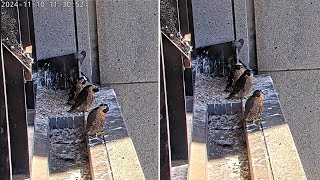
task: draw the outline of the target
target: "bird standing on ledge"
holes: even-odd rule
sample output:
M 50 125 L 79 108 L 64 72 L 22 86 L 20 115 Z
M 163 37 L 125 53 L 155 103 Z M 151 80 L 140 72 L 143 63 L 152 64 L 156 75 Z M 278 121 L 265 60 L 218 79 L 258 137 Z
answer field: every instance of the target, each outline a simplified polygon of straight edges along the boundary
M 109 106 L 106 104 L 100 104 L 100 105 L 92 110 L 89 114 L 87 119 L 86 130 L 88 135 L 99 135 L 104 132 L 103 131 L 104 124 L 106 120 L 106 114 L 109 110 Z
M 236 95 L 240 93 L 240 97 L 241 99 L 248 95 L 249 92 L 252 86 L 253 82 L 253 75 L 251 70 L 248 69 L 244 71 L 244 72 L 239 78 L 236 82 L 232 91 L 228 97 L 225 99 L 229 99 L 232 98 Z
M 249 122 L 257 120 L 260 118 L 262 112 L 264 97 L 263 93 L 261 90 L 257 90 L 255 91 L 254 91 L 253 95 L 249 97 L 249 98 L 246 102 L 245 106 L 245 110 L 242 122 L 246 121 L 250 121 Z
M 78 95 L 76 99 L 75 98 L 75 103 L 68 112 L 73 112 L 76 110 L 78 110 L 80 112 L 88 112 L 90 109 L 95 97 L 95 93 L 99 91 L 99 87 L 95 85 L 88 85 L 84 87 Z

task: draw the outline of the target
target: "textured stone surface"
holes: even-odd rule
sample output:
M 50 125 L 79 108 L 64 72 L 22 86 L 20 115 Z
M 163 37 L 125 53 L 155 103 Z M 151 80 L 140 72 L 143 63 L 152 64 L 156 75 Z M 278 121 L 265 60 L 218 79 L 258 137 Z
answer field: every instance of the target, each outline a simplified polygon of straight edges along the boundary
M 106 145 L 108 152 L 111 166 L 114 180 L 133 179 L 139 179 L 144 180 L 145 178 L 140 166 L 139 162 L 136 156 L 131 156 L 136 153 L 135 152 L 133 147 L 133 144 L 131 138 L 127 137 L 128 138 L 124 138 L 107 142 Z M 121 151 L 118 150 L 120 149 Z
M 192 141 L 190 145 L 190 154 L 188 172 L 188 179 L 206 180 L 207 178 L 207 160 L 208 162 L 207 156 L 206 143 L 199 143 L 195 141 Z
M 188 166 L 188 164 L 184 164 L 186 165 L 181 165 L 173 167 L 172 168 L 172 180 L 187 180 Z
M 248 156 L 250 164 L 250 170 L 251 178 L 254 179 L 272 179 L 272 173 L 270 165 L 270 162 L 267 155 L 267 147 L 265 146 L 265 142 L 262 130 L 260 124 L 256 125 L 257 124 L 247 124 L 246 127 L 246 134 L 247 148 Z
M 78 127 L 83 126 L 84 118 L 84 116 L 73 116 L 71 117 L 53 117 L 49 118 L 49 127 L 53 129 L 60 128 L 74 128 Z
M 84 131 L 84 127 L 71 128 L 50 129 L 50 133 L 49 137 L 50 141 L 49 156 L 49 176 L 50 174 L 49 180 L 64 179 L 89 179 L 91 176 L 88 157 L 88 153 L 86 147 L 86 143 L 84 135 L 83 137 Z
M 158 118 L 158 83 L 150 83 L 146 84 L 142 83 L 136 84 L 112 85 L 117 95 L 126 126 L 134 144 L 146 179 L 158 179 L 158 139 L 159 135 L 158 126 L 159 121 Z
M 110 178 L 122 180 L 127 178 L 138 179 L 145 179 L 136 151 L 131 139 L 128 134 L 127 128 L 125 123 L 121 112 L 121 108 L 118 103 L 114 90 L 109 87 L 105 87 L 100 90 L 97 98 L 94 103 L 94 107 L 102 103 L 105 103 L 109 105 L 109 110 L 106 118 L 107 120 L 105 126 L 103 139 L 93 137 L 89 136 L 89 143 L 88 147 L 92 158 L 95 158 L 95 160 L 91 160 L 91 167 L 95 174 L 96 177 Z M 101 158 L 100 161 L 98 156 L 96 153 L 100 154 Z M 101 143 L 105 147 L 103 148 L 101 147 Z M 105 171 L 107 167 L 107 171 Z
M 318 170 L 320 167 L 319 163 L 320 159 L 318 155 L 319 153 L 320 145 L 318 135 L 319 130 L 320 132 L 320 116 L 319 118 L 320 111 L 319 106 L 320 98 L 319 89 L 320 91 L 319 70 L 313 70 L 311 71 L 298 71 L 276 72 L 270 73 L 274 82 L 276 88 L 279 93 L 279 97 L 285 118 L 290 128 L 304 168 L 307 178 L 312 180 L 316 180 L 320 175 Z
M 215 44 L 222 43 L 234 40 L 232 5 L 230 0 L 217 0 L 213 1 L 201 0 L 193 1 L 192 0 L 193 18 L 194 24 L 195 44 L 196 48 Z
M 248 32 L 247 17 L 246 0 L 235 0 L 234 3 L 235 19 L 236 19 L 235 23 L 236 31 L 236 38 L 237 40 L 242 39 L 244 39 L 244 44 L 241 49 L 238 55 L 238 59 L 242 62 L 248 67 L 250 67 L 249 64 L 249 48 L 248 43 L 249 39 L 248 36 Z
M 239 114 L 231 115 L 223 114 L 225 115 L 213 115 L 209 116 L 208 123 L 207 152 L 208 150 L 208 179 L 250 179 L 249 171 L 249 165 L 245 141 L 243 137 L 243 131 L 239 128 L 238 124 L 241 116 Z
M 99 50 L 100 74 L 101 84 L 116 83 L 141 82 L 148 81 L 158 81 L 158 52 L 158 1 L 154 0 L 134 0 L 132 1 L 97 1 L 98 34 Z
M 120 107 L 117 101 L 116 95 L 113 89 L 109 87 L 101 88 L 93 104 L 94 108 L 102 103 L 109 105 L 109 110 L 106 117 L 106 122 L 104 128 L 104 132 L 103 136 L 96 137 L 94 136 L 88 136 L 88 148 L 91 172 L 94 179 L 125 179 L 129 177 L 136 179 L 144 179 L 144 175 L 141 167 L 139 161 L 136 151 L 131 139 L 128 135 L 127 128 L 124 122 Z
M 270 162 L 270 166 L 272 170 L 272 176 L 276 179 L 306 179 L 305 173 L 303 168 L 292 136 L 288 125 L 282 113 L 277 94 L 273 86 L 273 81 L 269 75 L 259 75 L 255 77 L 254 82 L 253 89 L 261 89 L 266 94 L 264 100 L 264 106 L 262 112 L 262 121 L 260 126 L 263 130 L 262 132 L 267 150 L 267 154 L 264 155 L 268 157 Z M 248 146 L 256 146 L 249 141 Z M 256 131 L 251 129 L 248 136 L 250 137 L 250 133 Z
M 104 144 L 100 144 L 93 147 L 88 146 L 89 160 L 89 161 L 91 169 L 91 175 L 93 179 L 98 179 L 113 180 L 112 175 L 111 167 L 109 162 L 108 155 L 106 148 Z
M 194 94 L 194 105 L 193 110 L 192 127 L 192 131 L 190 145 L 189 165 L 188 170 L 188 179 L 194 179 L 205 180 L 207 176 L 207 164 L 208 158 L 207 160 L 206 139 L 206 128 L 207 128 L 206 124 L 207 106 L 203 104 L 200 104 L 199 99 L 195 96 L 198 90 L 198 86 L 195 86 Z
M 73 7 L 63 7 L 64 3 L 68 2 L 72 3 L 72 0 L 67 0 L 65 1 L 56 1 L 57 7 L 51 7 L 53 0 L 50 4 L 50 1 L 33 1 L 33 14 L 34 20 L 35 40 L 37 59 L 41 59 L 54 57 L 69 54 L 76 52 L 76 46 L 75 31 L 74 18 Z M 45 7 L 40 7 L 42 3 Z
M 76 26 L 77 31 L 78 45 L 78 51 L 80 52 L 84 50 L 85 52 L 86 50 L 86 56 L 81 65 L 81 70 L 90 80 L 92 83 L 92 66 L 91 59 L 92 61 L 91 54 L 91 45 L 90 36 L 89 32 L 90 32 L 89 28 L 88 5 L 88 1 L 78 0 L 74 2 L 78 3 L 78 7 L 75 8 L 76 18 L 76 22 L 77 28 Z
M 257 39 L 257 53 L 258 67 L 260 71 L 266 71 L 294 69 L 311 69 L 320 67 L 320 50 L 318 46 L 320 39 L 319 32 L 320 34 L 320 22 L 316 20 L 320 18 L 319 8 L 320 4 L 320 1 L 309 0 L 303 1 L 293 0 L 285 0 L 281 1 L 275 0 L 264 0 L 260 1 L 255 1 L 255 8 Z
M 49 177 L 49 173 L 48 154 L 49 150 L 48 133 L 49 125 L 47 120 L 45 119 L 40 118 L 36 116 L 34 123 L 34 138 L 33 151 L 32 160 L 31 179 L 39 180 L 42 179 L 48 179 Z

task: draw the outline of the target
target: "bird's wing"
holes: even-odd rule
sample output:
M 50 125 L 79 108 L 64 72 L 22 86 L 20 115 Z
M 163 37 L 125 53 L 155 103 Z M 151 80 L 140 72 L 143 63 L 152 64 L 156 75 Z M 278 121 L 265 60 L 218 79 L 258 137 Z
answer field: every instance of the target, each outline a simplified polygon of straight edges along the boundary
M 89 92 L 90 91 L 86 88 L 87 89 L 83 89 L 79 94 L 77 97 L 77 98 L 75 101 L 74 107 L 73 105 L 71 109 L 73 109 L 77 108 L 83 104 L 87 99 Z
M 86 130 L 88 131 L 91 127 L 93 123 L 96 118 L 98 110 L 99 107 L 97 107 L 93 109 L 89 114 L 87 118 Z
M 245 106 L 245 110 L 244 117 L 246 117 L 250 111 L 251 111 L 254 106 L 255 102 L 255 98 L 251 97 L 249 97 L 249 98 L 246 102 Z
M 242 77 L 246 75 L 242 74 L 236 82 L 234 88 L 234 94 L 236 94 L 240 92 L 242 88 L 243 89 L 244 88 L 246 81 L 246 77 Z
M 259 100 L 260 102 L 258 103 L 261 103 L 259 107 L 258 112 L 260 115 L 262 113 L 263 105 L 263 98 L 261 96 Z

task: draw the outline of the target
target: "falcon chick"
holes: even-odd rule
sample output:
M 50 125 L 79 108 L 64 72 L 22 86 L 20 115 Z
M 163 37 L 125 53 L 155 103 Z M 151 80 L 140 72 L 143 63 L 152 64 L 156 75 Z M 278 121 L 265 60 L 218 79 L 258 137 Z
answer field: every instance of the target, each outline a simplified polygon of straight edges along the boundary
M 252 121 L 256 120 L 260 118 L 263 106 L 264 96 L 262 91 L 261 90 L 257 90 L 255 91 L 254 91 L 253 95 L 249 97 L 249 98 L 246 102 L 245 106 L 245 110 L 244 114 L 243 121 Z
M 69 94 L 69 98 L 67 104 L 74 104 L 73 100 L 77 99 L 78 94 L 79 94 L 84 87 L 86 82 L 85 78 L 84 77 L 80 77 L 82 78 L 79 78 L 75 81 L 70 90 Z
M 244 71 L 244 72 L 239 78 L 236 82 L 232 91 L 228 97 L 225 99 L 229 99 L 240 93 L 240 97 L 243 98 L 248 95 L 249 92 L 252 86 L 253 82 L 253 75 L 250 69 L 248 69 Z
M 109 106 L 106 104 L 100 104 L 100 105 L 92 110 L 89 114 L 87 119 L 86 130 L 88 135 L 98 135 L 102 133 L 103 131 L 104 124 L 106 120 L 106 114 L 109 110 Z
M 87 112 L 89 111 L 91 106 L 93 102 L 95 97 L 95 93 L 99 91 L 99 87 L 95 85 L 87 85 L 82 89 L 75 100 L 75 103 L 68 112 L 73 112 L 77 110 L 77 111 L 82 112 L 84 111 Z
M 244 67 L 241 63 L 237 63 L 235 66 L 235 68 L 230 74 L 227 81 L 227 85 L 225 89 L 226 92 L 231 92 L 234 87 L 236 82 L 240 77 L 246 69 Z

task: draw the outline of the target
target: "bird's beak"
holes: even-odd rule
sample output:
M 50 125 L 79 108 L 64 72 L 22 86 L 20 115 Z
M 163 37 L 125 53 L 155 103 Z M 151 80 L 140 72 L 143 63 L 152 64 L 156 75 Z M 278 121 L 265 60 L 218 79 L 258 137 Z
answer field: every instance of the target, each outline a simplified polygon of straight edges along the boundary
M 110 110 L 109 109 L 108 107 L 104 109 L 103 108 L 103 112 L 106 113 Z
M 264 94 L 265 95 L 269 93 L 266 91 L 261 91 L 263 95 Z

